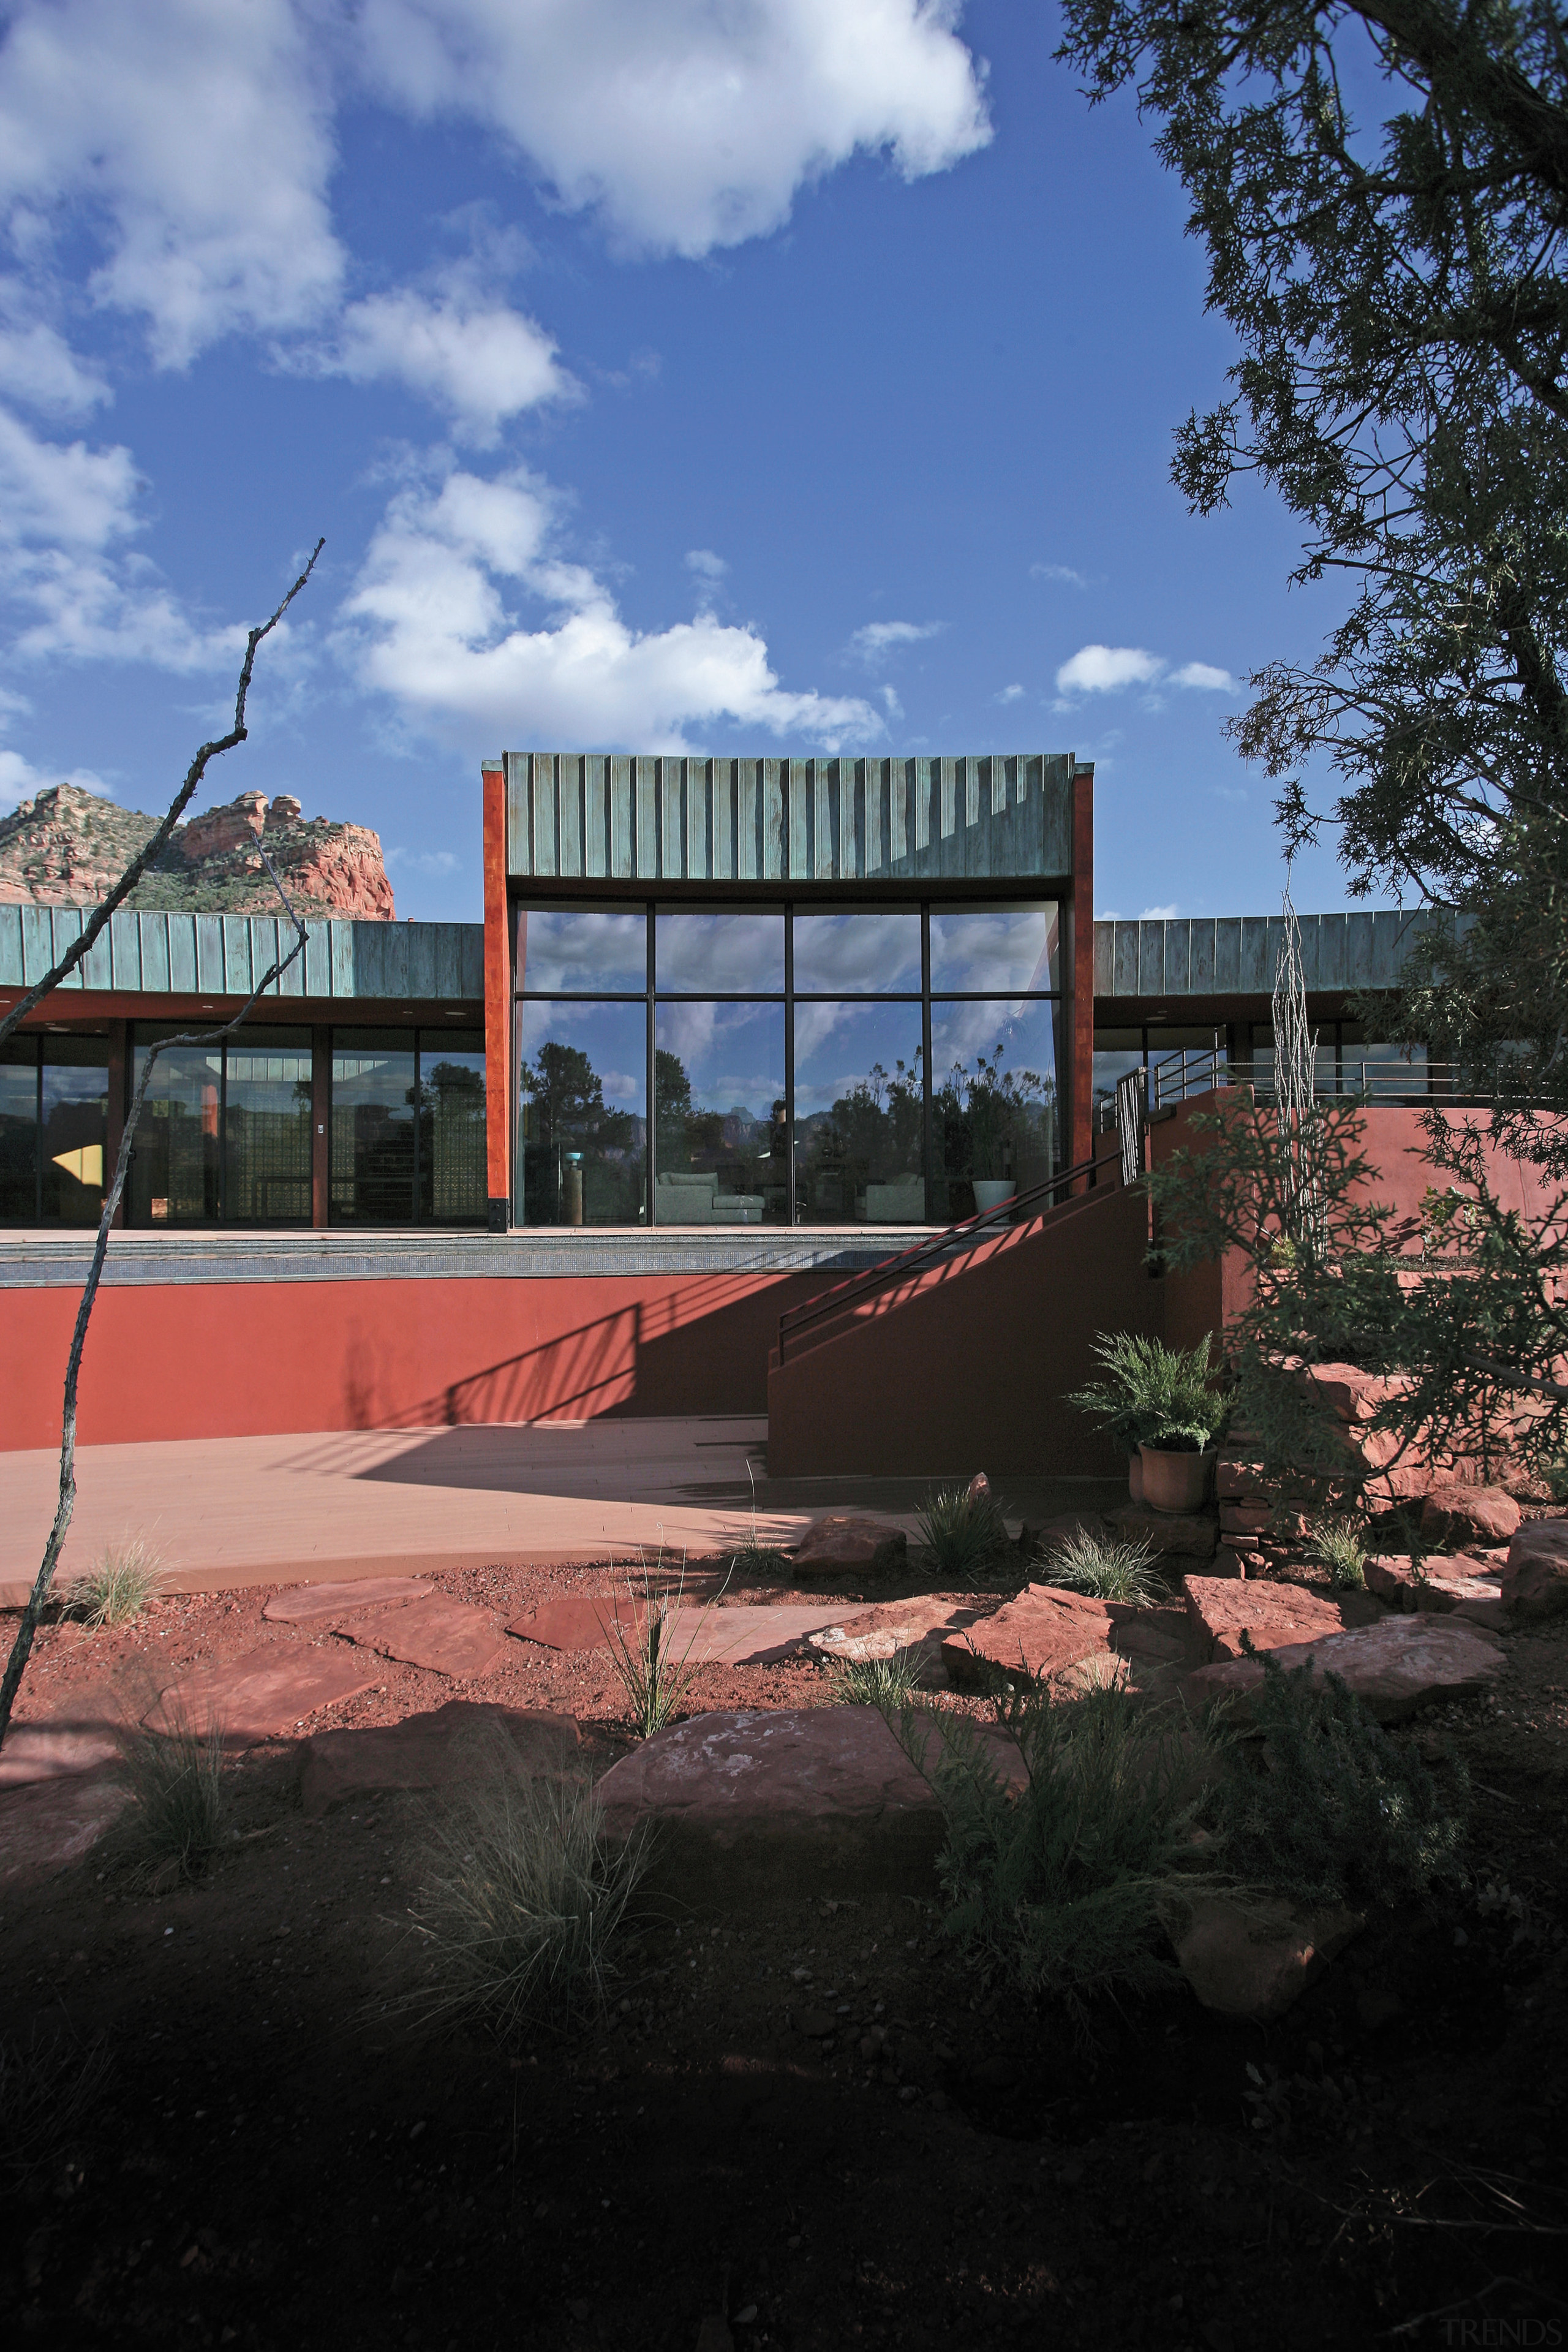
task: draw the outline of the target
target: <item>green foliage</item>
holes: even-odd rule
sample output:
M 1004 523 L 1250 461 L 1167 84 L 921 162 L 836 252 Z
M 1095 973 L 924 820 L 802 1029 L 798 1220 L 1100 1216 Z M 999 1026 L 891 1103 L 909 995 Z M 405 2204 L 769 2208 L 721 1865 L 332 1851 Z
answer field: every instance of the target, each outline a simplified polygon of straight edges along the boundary
M 94 1628 L 116 1626 L 134 1621 L 166 1583 L 166 1572 L 160 1551 L 148 1537 L 128 1536 L 107 1547 L 99 1561 L 84 1575 L 72 1580 L 62 1595 L 62 1606 Z
M 1129 1333 L 1098 1333 L 1092 1351 L 1105 1370 L 1104 1378 L 1067 1397 L 1066 1403 L 1091 1417 L 1132 1454 L 1143 1444 L 1200 1451 L 1224 1431 L 1230 1401 L 1218 1385 L 1218 1367 L 1212 1362 L 1207 1338 L 1189 1350 L 1172 1349 L 1157 1339 Z
M 1271 1654 L 1256 1653 L 1246 1634 L 1242 1643 L 1249 1655 L 1260 1655 L 1264 1677 L 1251 1698 L 1252 1719 L 1261 1734 L 1261 1757 L 1240 1745 L 1231 1749 L 1209 1815 L 1226 1864 L 1236 1879 L 1282 1892 L 1307 1906 L 1341 1902 L 1354 1908 L 1424 1898 L 1437 1882 L 1458 1882 L 1469 1785 L 1461 1762 L 1451 1763 L 1443 1785 L 1412 1751 L 1393 1741 L 1336 1675 L 1314 1676 L 1311 1664 L 1288 1671 Z
M 1533 1092 L 1568 1107 L 1568 926 L 1563 921 L 1568 856 L 1563 756 L 1568 739 L 1568 399 L 1563 391 L 1568 299 L 1561 224 L 1568 166 L 1568 51 L 1554 0 L 1492 0 L 1482 8 L 1405 0 L 1396 11 L 1289 1 L 1258 10 L 1229 0 L 1066 0 L 1064 50 L 1101 100 L 1130 84 L 1160 129 L 1155 151 L 1181 177 L 1210 261 L 1208 297 L 1240 341 L 1230 396 L 1179 430 L 1173 476 L 1197 512 L 1222 508 L 1236 479 L 1256 474 L 1277 488 L 1303 527 L 1301 580 L 1343 575 L 1349 606 L 1313 667 L 1272 663 L 1252 677 L 1253 705 L 1232 727 L 1242 751 L 1281 782 L 1281 812 L 1292 843 L 1314 838 L 1320 823 L 1302 779 L 1311 764 L 1338 779 L 1331 810 L 1353 886 L 1448 900 L 1461 919 L 1436 926 L 1401 1034 L 1439 1041 L 1509 1108 Z M 1529 1147 L 1562 1164 L 1568 1138 L 1535 1124 Z
M 997 1565 L 1012 1552 L 1002 1510 L 988 1488 L 953 1485 L 933 1491 L 918 1517 L 923 1539 L 934 1554 L 937 1570 L 957 1584 Z
M 676 1649 L 671 1625 L 684 1600 L 685 1559 L 672 1592 L 663 1572 L 662 1549 L 652 1569 L 643 1558 L 639 1580 L 629 1577 L 630 1623 L 612 1611 L 603 1621 L 610 1645 L 611 1664 L 625 1696 L 632 1727 L 640 1738 L 649 1738 L 664 1727 L 683 1706 L 702 1661 L 695 1655 L 706 1622 L 708 1608 L 703 1609 L 683 1648 Z
M 229 1811 L 223 1775 L 224 1735 L 216 1721 L 201 1732 L 177 1713 L 165 1729 L 128 1723 L 117 1734 L 121 1773 L 131 1792 L 132 1802 L 110 1832 L 110 1845 L 126 1858 L 137 1880 L 158 1890 L 199 1877 L 223 1843 Z
M 510 2039 L 534 2025 L 564 2027 L 601 2011 L 616 1942 L 649 1858 L 645 1837 L 613 1846 L 604 1837 L 601 1807 L 591 1787 L 580 1780 L 527 1777 L 504 1753 L 504 1738 L 451 1809 L 434 1816 L 432 1859 L 413 1914 L 425 1938 L 425 1975 L 408 2004 L 434 2015 L 482 2017 Z
M 933 1118 L 939 1139 L 940 1166 L 951 1173 L 984 1180 L 999 1180 L 1017 1173 L 1026 1160 L 1039 1161 L 1046 1173 L 1051 1154 L 1055 1111 L 1055 1080 L 1032 1070 L 1002 1071 L 1005 1044 L 998 1042 L 989 1059 L 977 1050 L 973 1073 L 959 1061 L 933 1090 Z
M 939 1799 L 947 1832 L 938 1868 L 946 1908 L 946 1932 L 987 1971 L 1029 1994 L 1061 2000 L 1082 2024 L 1086 2002 L 1102 1992 L 1153 1990 L 1172 1981 L 1175 1973 L 1163 1948 L 1162 1925 L 1179 1912 L 1205 1867 L 1205 1849 L 1193 1839 L 1205 1754 L 1201 1741 L 1177 1738 L 1172 1717 L 1143 1706 L 1112 1684 L 1054 1705 L 1041 1691 L 1011 1692 L 996 1705 L 998 1721 L 1017 1747 L 1026 1775 L 1021 1791 L 1010 1790 L 976 1727 L 965 1717 L 905 1710 L 897 1727 L 904 1746 Z
M 1368 1542 L 1364 1529 L 1355 1520 L 1343 1517 L 1330 1517 L 1318 1521 L 1309 1528 L 1306 1546 L 1310 1558 L 1329 1570 L 1333 1586 L 1342 1589 L 1362 1589 L 1364 1585 Z
M 1166 1591 L 1154 1553 L 1145 1543 L 1110 1539 L 1082 1530 L 1055 1546 L 1042 1557 L 1041 1564 L 1046 1579 L 1051 1585 L 1082 1592 L 1101 1600 L 1146 1607 L 1165 1598 Z
M 919 1687 L 919 1662 L 906 1650 L 886 1659 L 835 1660 L 828 1667 L 832 1699 L 839 1704 L 870 1706 L 889 1716 L 895 1716 L 913 1704 Z

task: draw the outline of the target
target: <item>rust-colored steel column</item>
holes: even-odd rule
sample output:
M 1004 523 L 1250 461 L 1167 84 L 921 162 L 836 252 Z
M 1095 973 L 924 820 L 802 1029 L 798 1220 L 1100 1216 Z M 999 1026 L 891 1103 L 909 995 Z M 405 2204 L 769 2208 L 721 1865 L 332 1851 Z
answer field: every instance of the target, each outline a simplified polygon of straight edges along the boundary
M 1070 1165 L 1086 1162 L 1092 1154 L 1092 1071 L 1094 1010 L 1093 923 L 1093 765 L 1086 763 L 1076 766 L 1072 782 L 1071 839 L 1072 879 L 1069 913 L 1071 980 L 1070 1098 Z
M 508 929 L 506 780 L 504 768 L 498 762 L 483 767 L 484 949 L 488 1230 L 504 1234 L 511 1223 L 511 1138 L 513 1080 L 511 1063 L 511 983 Z

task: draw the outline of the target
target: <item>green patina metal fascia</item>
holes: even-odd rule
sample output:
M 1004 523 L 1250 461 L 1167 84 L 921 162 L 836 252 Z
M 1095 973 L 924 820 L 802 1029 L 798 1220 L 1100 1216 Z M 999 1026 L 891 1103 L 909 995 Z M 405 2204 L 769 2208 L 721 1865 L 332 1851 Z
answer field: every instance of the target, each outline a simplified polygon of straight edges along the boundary
M 505 753 L 508 875 L 512 879 L 710 883 L 714 885 L 1068 881 L 1071 871 L 1071 791 L 1077 761 L 1069 754 L 804 759 L 528 753 Z
M 272 917 L 118 909 L 86 956 L 59 984 L 66 990 L 245 997 L 294 941 L 291 929 Z M 483 926 L 478 924 L 397 922 L 329 919 L 307 922 L 308 950 L 267 992 L 271 998 L 478 1002 L 483 998 Z M 41 980 L 84 929 L 89 909 L 13 903 L 0 905 L 0 987 L 27 987 Z
M 1284 927 L 1281 916 L 1264 917 L 1098 921 L 1094 926 L 1094 992 L 1097 1002 L 1270 994 Z M 1413 943 L 1433 919 L 1428 913 L 1378 910 L 1299 916 L 1303 971 L 1308 991 L 1335 992 L 1395 987 Z

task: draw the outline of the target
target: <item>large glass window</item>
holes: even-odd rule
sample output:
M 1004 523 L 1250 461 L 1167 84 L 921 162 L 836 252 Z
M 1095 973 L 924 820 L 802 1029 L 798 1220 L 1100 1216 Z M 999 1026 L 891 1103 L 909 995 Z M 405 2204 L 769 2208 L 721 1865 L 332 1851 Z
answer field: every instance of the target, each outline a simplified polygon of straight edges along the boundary
M 664 1225 L 789 1223 L 783 1003 L 688 1001 L 659 1005 L 655 1028 L 656 1156 L 656 1221 Z
M 519 1008 L 519 1123 L 517 1217 L 525 1225 L 623 1224 L 647 1223 L 646 1003 L 578 1003 L 528 1002 Z
M 224 1052 L 219 1045 L 169 1047 L 156 1057 L 135 1136 L 127 1189 L 128 1217 L 134 1224 L 168 1224 L 216 1222 L 221 1213 L 220 1123 Z M 140 1086 L 152 1043 L 183 1033 L 178 1025 L 137 1026 L 132 1086 Z
M 413 1034 L 368 1030 L 334 1031 L 331 1083 L 329 1203 L 332 1222 L 407 1223 L 413 1218 L 416 1137 L 416 1042 Z
M 486 1214 L 487 1183 L 485 1040 L 483 1033 L 454 1029 L 449 1032 L 421 1032 L 419 1045 L 419 1169 L 420 1214 L 440 1223 L 480 1220 Z
M 0 1219 L 33 1224 L 39 1216 L 39 1045 L 37 1037 L 12 1040 L 0 1047 Z
M 311 1216 L 312 1058 L 309 1030 L 267 1029 L 230 1040 L 225 1048 L 224 1152 L 222 1212 L 226 1221 L 263 1224 L 309 1223 Z
M 795 1007 L 795 1144 L 797 1214 L 800 1222 L 837 1223 L 917 1223 L 925 1221 L 922 1013 L 919 1003 L 865 1003 L 852 1001 L 801 1003 Z
M 101 1213 L 104 1195 L 109 1076 L 109 1043 L 105 1038 L 47 1036 L 43 1039 L 41 1200 L 43 1220 L 74 1225 L 97 1225 Z
M 781 909 L 715 910 L 659 909 L 655 920 L 655 983 L 660 994 L 782 994 L 785 983 L 784 953 L 785 919 Z
M 517 919 L 517 987 L 533 992 L 643 993 L 647 985 L 647 919 L 645 912 L 573 908 L 518 908 Z
M 1119 1028 L 1095 1028 L 1093 1045 L 1092 1089 L 1096 1131 L 1106 1126 L 1113 1118 L 1116 1087 L 1120 1078 L 1131 1072 L 1144 1069 L 1144 1033 L 1141 1026 Z
M 1048 1001 L 974 1001 L 932 1003 L 933 1193 L 937 1222 L 955 1222 L 1047 1180 L 1060 1158 L 1054 1006 Z
M 940 993 L 1054 992 L 1060 987 L 1059 919 L 1054 904 L 1036 904 L 998 908 L 931 910 L 931 989 Z
M 918 993 L 922 986 L 921 922 L 918 909 L 890 908 L 885 910 L 799 909 L 793 926 L 793 984 L 796 994 Z

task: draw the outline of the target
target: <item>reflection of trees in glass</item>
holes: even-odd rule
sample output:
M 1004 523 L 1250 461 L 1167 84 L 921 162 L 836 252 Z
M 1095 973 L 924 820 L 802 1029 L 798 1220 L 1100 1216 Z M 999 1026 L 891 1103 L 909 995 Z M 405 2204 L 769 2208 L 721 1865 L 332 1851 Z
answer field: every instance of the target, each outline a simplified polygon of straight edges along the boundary
M 694 1109 L 690 1077 L 685 1064 L 674 1052 L 660 1047 L 655 1052 L 655 1084 L 660 1162 L 666 1170 L 689 1164 L 706 1164 L 724 1150 L 727 1140 L 727 1126 L 733 1124 L 721 1112 Z
M 966 1174 L 984 1181 L 1017 1177 L 1025 1159 L 1051 1158 L 1054 1139 L 1055 1082 L 1032 1070 L 1002 1071 L 1005 1045 L 998 1041 L 989 1060 L 977 1051 L 973 1072 L 956 1061 L 941 1086 L 934 1090 L 934 1115 L 940 1140 L 941 1164 L 949 1175 Z
M 535 1063 L 522 1065 L 522 1086 L 533 1116 L 528 1139 L 548 1147 L 552 1143 L 572 1149 L 607 1153 L 630 1150 L 637 1140 L 637 1121 L 634 1116 L 604 1104 L 601 1081 L 582 1049 L 548 1040 L 540 1045 Z
M 486 1081 L 484 1068 L 475 1061 L 425 1062 L 422 1056 L 420 1097 L 422 1207 L 437 1217 L 468 1217 L 482 1214 L 486 1189 Z
M 834 1102 L 826 1117 L 800 1124 L 803 1136 L 809 1134 L 809 1158 L 814 1168 L 839 1170 L 858 1184 L 919 1173 L 922 1166 L 923 1109 L 922 1053 L 917 1049 L 911 1066 L 898 1059 L 891 1076 L 880 1062 Z
M 522 1064 L 525 1214 L 527 1223 L 635 1222 L 644 1206 L 638 1195 L 638 1171 L 643 1141 L 643 1122 L 636 1116 L 604 1102 L 602 1082 L 583 1048 L 548 1039 L 541 1043 L 533 1062 Z

